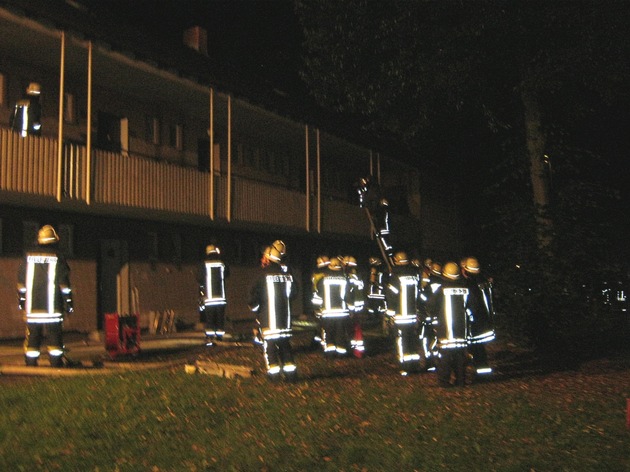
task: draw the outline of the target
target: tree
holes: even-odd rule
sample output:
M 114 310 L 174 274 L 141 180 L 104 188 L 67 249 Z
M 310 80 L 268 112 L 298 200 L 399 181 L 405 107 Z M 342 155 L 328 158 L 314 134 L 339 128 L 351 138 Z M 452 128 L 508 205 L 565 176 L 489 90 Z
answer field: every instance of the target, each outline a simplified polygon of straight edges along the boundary
M 552 336 L 570 323 L 571 311 L 564 308 L 562 317 L 545 307 L 548 296 L 575 309 L 575 304 L 555 295 L 576 292 L 575 285 L 585 277 L 576 273 L 576 265 L 610 269 L 607 259 L 597 259 L 602 251 L 594 251 L 595 242 L 604 232 L 601 224 L 577 231 L 591 236 L 578 239 L 575 252 L 562 245 L 582 221 L 577 217 L 585 206 L 597 209 L 615 202 L 605 176 L 590 175 L 584 164 L 593 154 L 566 140 L 576 138 L 570 131 L 597 105 L 628 98 L 628 88 L 623 78 L 628 75 L 628 21 L 630 17 L 630 3 L 609 1 L 415 1 L 380 2 L 367 0 L 332 2 L 321 0 L 298 0 L 296 9 L 303 25 L 306 51 L 303 77 L 315 98 L 323 105 L 361 119 L 364 127 L 379 136 L 393 136 L 417 154 L 428 147 L 445 150 L 438 156 L 440 164 L 452 169 L 462 165 L 461 159 L 481 158 L 469 155 L 452 157 L 453 150 L 460 152 L 481 135 L 469 135 L 464 128 L 452 129 L 458 123 L 468 126 L 480 118 L 494 134 L 493 161 L 486 162 L 497 182 L 494 195 L 500 195 L 488 230 L 494 229 L 494 266 L 514 286 L 504 291 L 526 325 L 540 325 L 529 334 L 546 331 Z M 569 196 L 578 183 L 591 190 L 576 201 Z M 526 302 L 511 295 L 522 294 L 523 287 L 537 294 Z M 454 149 L 450 142 L 464 139 L 472 140 Z M 554 188 L 549 188 L 554 170 Z M 579 319 L 588 319 L 585 311 Z M 590 187 L 580 184 L 590 180 Z

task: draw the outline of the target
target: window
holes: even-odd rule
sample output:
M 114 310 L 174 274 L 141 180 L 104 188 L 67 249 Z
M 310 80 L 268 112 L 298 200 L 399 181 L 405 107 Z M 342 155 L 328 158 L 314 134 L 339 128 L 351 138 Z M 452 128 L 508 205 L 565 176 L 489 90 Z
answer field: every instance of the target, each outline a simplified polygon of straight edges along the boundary
M 170 146 L 178 150 L 183 150 L 183 125 L 179 124 L 171 127 L 170 130 L 169 142 Z
M 146 129 L 145 131 L 146 137 L 146 141 L 147 141 L 155 145 L 160 145 L 160 122 L 158 118 L 150 116 L 147 116 L 145 121 L 146 125 Z
M 75 98 L 73 94 L 69 93 L 64 93 L 64 109 L 63 118 L 66 123 L 73 123 L 76 121 Z

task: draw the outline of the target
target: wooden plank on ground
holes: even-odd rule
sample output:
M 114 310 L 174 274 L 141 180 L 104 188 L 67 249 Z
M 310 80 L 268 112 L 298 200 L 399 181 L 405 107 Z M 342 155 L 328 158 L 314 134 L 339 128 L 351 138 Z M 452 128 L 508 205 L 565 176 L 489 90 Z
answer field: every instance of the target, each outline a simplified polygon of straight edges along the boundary
M 187 373 L 200 373 L 210 375 L 214 375 L 227 378 L 250 378 L 254 373 L 254 369 L 245 366 L 241 366 L 219 363 L 213 361 L 201 360 L 197 360 L 194 365 L 188 364 L 184 367 Z

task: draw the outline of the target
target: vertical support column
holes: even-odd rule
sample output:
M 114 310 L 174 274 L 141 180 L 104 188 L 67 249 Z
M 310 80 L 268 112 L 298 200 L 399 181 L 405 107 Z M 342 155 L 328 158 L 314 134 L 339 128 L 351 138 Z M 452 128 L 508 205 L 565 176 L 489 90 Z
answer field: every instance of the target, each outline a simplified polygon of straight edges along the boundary
M 214 89 L 210 87 L 209 100 L 209 168 L 209 215 L 211 220 L 214 220 L 215 213 L 214 208 L 214 136 Z
M 62 177 L 63 131 L 63 116 L 64 94 L 64 88 L 65 76 L 64 72 L 65 68 L 65 32 L 61 31 L 60 71 L 59 100 L 58 129 L 57 176 L 57 201 L 62 201 L 62 191 L 63 181 Z
M 317 174 L 317 232 L 321 234 L 321 170 L 321 165 L 320 142 L 320 132 L 319 127 L 316 131 L 316 152 Z
M 227 108 L 227 128 L 228 126 L 227 135 L 227 197 L 226 206 L 227 208 L 226 213 L 227 221 L 231 223 L 231 197 L 232 175 L 231 169 L 232 157 L 232 106 L 231 95 L 228 95 Z
M 86 160 L 86 178 L 87 182 L 86 187 L 86 202 L 89 206 L 91 202 L 91 195 L 92 191 L 91 184 L 92 180 L 91 176 L 92 168 L 92 150 L 91 152 L 92 144 L 92 88 L 93 46 L 92 41 L 88 41 L 88 59 L 87 82 L 87 104 L 86 143 L 86 149 L 87 153 Z
M 306 221 L 305 228 L 308 233 L 310 230 L 310 175 L 309 152 L 309 130 L 308 125 L 305 125 L 305 164 L 306 190 L 305 221 Z
M 374 175 L 373 170 L 373 151 L 371 150 L 369 150 L 369 176 L 371 177 Z

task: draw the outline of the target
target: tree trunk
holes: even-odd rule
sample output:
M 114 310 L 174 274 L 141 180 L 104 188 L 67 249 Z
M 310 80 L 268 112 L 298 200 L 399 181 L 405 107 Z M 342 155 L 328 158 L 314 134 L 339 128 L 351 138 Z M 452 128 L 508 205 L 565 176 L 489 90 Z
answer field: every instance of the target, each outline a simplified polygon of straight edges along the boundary
M 546 139 L 542 129 L 538 97 L 535 90 L 526 85 L 521 88 L 521 99 L 523 104 L 526 147 L 530 165 L 530 176 L 536 220 L 536 230 L 538 247 L 543 250 L 548 249 L 553 239 L 552 235 L 553 223 L 548 213 L 549 197 L 548 175 L 544 163 L 544 154 L 546 143 Z

